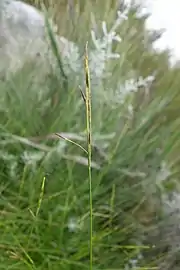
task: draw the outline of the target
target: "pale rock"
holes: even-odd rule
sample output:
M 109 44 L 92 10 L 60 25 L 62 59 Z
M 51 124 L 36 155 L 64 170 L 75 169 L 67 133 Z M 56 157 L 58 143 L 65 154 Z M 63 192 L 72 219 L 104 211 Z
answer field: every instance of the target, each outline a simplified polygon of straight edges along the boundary
M 41 68 L 41 70 L 47 72 L 47 61 L 49 61 L 52 56 L 52 51 L 48 43 L 47 34 L 46 36 L 45 18 L 43 14 L 35 8 L 31 6 L 20 1 L 10 0 L 0 0 L 0 77 L 8 75 L 22 68 L 24 64 L 30 61 L 35 60 Z M 64 38 L 56 35 L 58 42 L 58 46 L 61 53 L 65 50 L 67 51 L 68 41 Z M 55 31 L 55 27 L 53 25 L 52 29 Z

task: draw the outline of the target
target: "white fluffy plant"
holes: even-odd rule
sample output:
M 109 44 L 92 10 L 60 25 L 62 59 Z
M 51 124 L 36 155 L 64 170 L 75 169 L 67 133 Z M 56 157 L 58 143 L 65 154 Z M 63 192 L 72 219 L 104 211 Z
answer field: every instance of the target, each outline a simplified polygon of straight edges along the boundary
M 120 65 L 124 60 L 125 56 L 123 52 L 119 53 L 113 53 L 113 43 L 121 43 L 122 41 L 121 37 L 116 33 L 123 21 L 128 20 L 127 12 L 128 14 L 128 7 L 123 13 L 119 11 L 117 13 L 117 17 L 112 26 L 108 31 L 107 23 L 104 20 L 101 25 L 102 33 L 99 37 L 95 30 L 91 30 L 91 37 L 93 44 L 95 48 L 89 52 L 89 61 L 90 71 L 92 83 L 93 88 L 99 88 L 104 79 L 111 82 L 112 78 L 111 64 L 113 64 L 116 62 Z M 103 91 L 96 93 L 103 97 L 105 102 L 110 102 L 111 106 L 125 105 L 130 115 L 133 113 L 132 100 L 134 95 L 138 92 L 139 88 L 143 88 L 146 95 L 148 95 L 151 84 L 154 81 L 155 77 L 153 74 L 146 77 L 137 76 L 136 71 L 130 71 L 125 78 L 116 78 L 116 85 L 113 81 L 113 88 L 109 88 L 109 86 L 102 87 Z
M 116 53 L 113 52 L 112 47 L 114 42 L 118 42 L 118 43 L 122 42 L 120 37 L 116 32 L 119 27 L 124 20 L 127 20 L 126 12 L 122 14 L 119 10 L 117 13 L 117 18 L 114 23 L 109 32 L 107 28 L 107 24 L 104 20 L 102 23 L 102 30 L 103 34 L 102 37 L 97 37 L 97 35 L 94 30 L 91 30 L 91 36 L 95 49 L 90 52 L 90 64 L 91 76 L 95 77 L 98 79 L 107 78 L 108 75 L 111 75 L 106 72 L 106 68 L 107 64 L 110 60 L 118 59 L 120 58 L 120 54 Z
M 116 60 L 120 58 L 120 54 L 114 53 L 112 48 L 114 42 L 121 43 L 121 38 L 116 32 L 118 28 L 124 20 L 127 20 L 126 12 L 122 13 L 119 10 L 117 13 L 117 17 L 114 23 L 108 32 L 107 24 L 104 20 L 101 25 L 102 33 L 96 33 L 96 31 L 92 29 L 91 32 L 91 40 L 93 45 L 91 49 L 89 47 L 89 66 L 92 84 L 92 86 L 99 86 L 103 78 L 107 78 L 111 75 L 107 71 L 107 67 L 110 62 Z M 67 74 L 71 74 L 73 72 L 80 76 L 80 81 L 84 80 L 82 76 L 83 67 L 83 63 L 78 46 L 74 43 L 70 42 L 69 41 L 67 45 L 67 40 L 61 37 L 61 41 L 65 43 L 66 45 L 62 55 L 65 66 L 65 70 Z

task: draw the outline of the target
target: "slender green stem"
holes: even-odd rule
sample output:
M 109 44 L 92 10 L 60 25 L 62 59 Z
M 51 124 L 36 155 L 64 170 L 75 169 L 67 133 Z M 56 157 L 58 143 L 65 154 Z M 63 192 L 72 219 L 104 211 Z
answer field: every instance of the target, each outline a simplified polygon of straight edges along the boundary
M 92 144 L 91 116 L 91 94 L 90 79 L 90 75 L 88 61 L 88 44 L 86 44 L 85 55 L 85 70 L 86 90 L 85 98 L 86 106 L 86 118 L 87 130 L 87 134 L 88 154 L 88 168 L 89 188 L 89 193 L 90 213 L 90 270 L 92 270 L 93 266 L 93 213 L 92 186 L 91 164 L 92 148 L 91 150 Z

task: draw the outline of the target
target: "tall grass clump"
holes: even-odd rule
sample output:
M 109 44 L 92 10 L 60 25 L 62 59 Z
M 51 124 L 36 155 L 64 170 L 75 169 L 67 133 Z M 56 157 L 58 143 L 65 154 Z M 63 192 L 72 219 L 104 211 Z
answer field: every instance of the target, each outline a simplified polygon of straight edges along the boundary
M 164 58 L 152 50 L 152 46 L 146 43 L 149 35 L 143 27 L 143 21 L 132 6 L 124 11 L 113 8 L 106 10 L 97 9 L 88 1 L 89 9 L 81 15 L 85 26 L 81 23 L 79 32 L 75 34 L 71 42 L 62 37 L 66 45 L 64 52 L 59 50 L 58 39 L 53 33 L 45 13 L 47 32 L 52 52 L 52 58 L 47 67 L 48 74 L 45 78 L 35 63 L 26 63 L 23 68 L 7 79 L 0 81 L 0 112 L 1 116 L 0 131 L 0 173 L 1 177 L 0 190 L 0 225 L 0 269 L 22 270 L 27 269 L 67 270 L 86 269 L 126 270 L 135 269 L 178 269 L 179 241 L 178 227 L 179 221 L 178 207 L 179 203 L 179 158 L 178 154 L 179 144 L 179 117 L 172 117 L 168 122 L 173 103 L 178 97 L 178 83 L 172 84 L 171 79 L 175 80 L 174 71 L 166 66 Z M 139 29 L 144 30 L 145 41 L 141 41 Z M 160 76 L 165 65 L 167 76 Z M 156 58 L 163 60 L 163 69 Z M 171 91 L 165 87 L 168 83 L 172 86 Z M 141 52 L 143 59 L 135 60 Z M 108 19 L 103 17 L 103 12 L 109 15 Z M 87 23 L 91 12 L 91 23 Z M 88 48 L 84 51 L 84 47 L 88 41 Z M 132 44 L 132 36 L 135 31 L 135 36 Z M 151 66 L 145 69 L 147 62 Z

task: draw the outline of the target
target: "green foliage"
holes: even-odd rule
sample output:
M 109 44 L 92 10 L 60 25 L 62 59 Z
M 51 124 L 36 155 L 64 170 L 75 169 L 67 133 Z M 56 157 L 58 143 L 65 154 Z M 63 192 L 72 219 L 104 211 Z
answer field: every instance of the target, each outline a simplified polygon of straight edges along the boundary
M 160 245 L 161 239 L 159 223 L 166 227 L 164 207 L 164 197 L 176 189 L 179 175 L 179 120 L 177 111 L 179 96 L 179 67 L 169 68 L 168 52 L 158 53 L 153 50 L 151 33 L 146 30 L 145 23 L 147 16 L 136 16 L 141 8 L 133 6 L 128 12 L 128 19 L 118 26 L 116 32 L 122 38 L 122 42 L 113 43 L 113 52 L 120 53 L 120 58 L 108 59 L 102 74 L 106 76 L 96 78 L 92 72 L 98 70 L 97 66 L 91 69 L 90 75 L 92 82 L 92 172 L 93 226 L 93 269 L 132 269 L 135 262 L 142 269 L 155 269 L 168 259 L 169 269 L 173 269 L 174 260 L 164 252 L 173 244 L 170 240 Z M 8 80 L 0 82 L 0 115 L 1 119 L 0 132 L 1 139 L 0 162 L 1 183 L 0 216 L 0 269 L 47 269 L 51 270 L 62 269 L 69 270 L 89 269 L 89 256 L 90 244 L 89 240 L 90 224 L 88 158 L 81 148 L 86 148 L 86 118 L 85 105 L 78 87 L 77 73 L 82 80 L 83 69 L 67 75 L 61 65 L 64 60 L 62 55 L 58 55 L 57 47 L 49 29 L 50 38 L 56 59 L 60 68 L 42 80 L 33 64 L 28 64 Z M 79 45 L 80 52 L 84 53 L 84 45 L 89 39 L 89 56 L 98 51 L 94 46 L 89 29 L 93 27 L 89 19 L 95 18 L 94 24 L 97 28 L 98 37 L 101 36 L 101 20 L 107 21 L 107 28 L 110 29 L 116 19 L 116 8 L 107 1 L 107 6 L 95 1 L 83 1 L 84 7 L 77 5 L 75 17 L 76 28 L 72 36 L 73 27 L 72 20 L 68 22 L 69 14 L 65 13 L 66 20 L 59 26 L 60 33 L 64 33 Z M 155 76 L 155 80 L 145 81 L 148 76 Z M 68 80 L 68 86 L 61 83 L 64 78 Z M 127 88 L 132 86 L 136 88 L 128 92 Z M 84 92 L 84 83 L 80 87 Z M 60 138 L 54 134 L 60 133 Z M 72 54 L 69 62 L 73 60 Z

